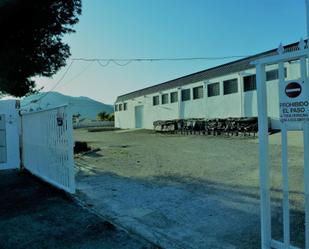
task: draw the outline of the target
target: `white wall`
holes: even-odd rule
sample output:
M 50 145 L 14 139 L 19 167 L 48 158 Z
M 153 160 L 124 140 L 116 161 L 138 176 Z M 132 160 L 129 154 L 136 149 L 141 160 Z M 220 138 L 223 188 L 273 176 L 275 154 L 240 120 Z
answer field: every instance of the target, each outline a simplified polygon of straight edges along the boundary
M 0 115 L 5 115 L 6 140 L 7 154 L 7 161 L 4 163 L 0 163 L 0 170 L 5 169 L 10 169 L 19 168 L 20 165 L 19 148 L 20 122 L 20 118 L 16 109 L 16 100 L 2 100 L 4 101 L 0 101 Z
M 249 75 L 255 74 L 255 69 L 249 69 L 243 71 L 215 78 L 186 85 L 180 88 L 176 88 L 139 97 L 125 101 L 128 105 L 128 110 L 115 112 L 115 126 L 119 128 L 135 128 L 135 118 L 134 107 L 140 105 L 144 105 L 144 113 L 143 128 L 149 129 L 153 129 L 153 122 L 157 120 L 168 120 L 182 118 L 216 118 L 239 117 L 250 117 L 257 116 L 257 95 L 256 90 L 243 92 L 243 77 Z M 267 99 L 268 115 L 271 119 L 272 124 L 272 128 L 280 129 L 279 114 L 278 80 L 266 81 L 268 97 Z M 238 78 L 238 92 L 233 94 L 223 95 L 223 81 L 234 78 Z M 287 70 L 287 80 L 296 79 L 299 77 L 299 62 L 285 63 Z M 161 94 L 174 92 L 178 90 L 178 103 L 161 104 Z M 215 83 L 220 82 L 220 96 L 207 97 L 207 84 Z M 204 98 L 193 100 L 193 88 L 197 86 L 204 86 Z M 180 94 L 180 89 L 191 89 L 191 100 L 182 102 Z M 160 105 L 153 106 L 153 97 L 160 94 Z M 275 65 L 266 66 L 266 71 L 277 69 Z

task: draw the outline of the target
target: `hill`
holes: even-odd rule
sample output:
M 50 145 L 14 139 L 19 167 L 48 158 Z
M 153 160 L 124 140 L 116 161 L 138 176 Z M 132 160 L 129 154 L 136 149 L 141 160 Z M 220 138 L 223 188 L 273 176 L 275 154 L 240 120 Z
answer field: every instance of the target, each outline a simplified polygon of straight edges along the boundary
M 80 114 L 82 118 L 96 119 L 96 115 L 100 112 L 104 112 L 111 113 L 114 111 L 112 105 L 105 104 L 87 97 L 83 96 L 79 97 L 75 97 L 69 96 L 56 92 L 51 92 L 47 94 L 43 92 L 36 94 L 23 98 L 21 101 L 21 108 L 25 110 L 33 109 L 31 110 L 44 109 L 59 106 L 64 104 L 68 104 L 71 108 L 73 114 Z M 43 96 L 41 95 L 45 95 L 40 101 L 39 99 Z

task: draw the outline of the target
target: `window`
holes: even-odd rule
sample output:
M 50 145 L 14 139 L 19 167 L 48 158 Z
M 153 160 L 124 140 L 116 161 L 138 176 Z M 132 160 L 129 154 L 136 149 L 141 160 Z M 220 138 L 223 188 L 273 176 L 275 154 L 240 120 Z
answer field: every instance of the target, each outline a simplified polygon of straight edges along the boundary
M 220 84 L 218 83 L 211 83 L 213 84 L 208 84 L 207 87 L 208 97 L 216 96 L 220 95 Z
M 279 79 L 279 73 L 278 69 L 274 69 L 274 70 L 267 71 L 266 74 L 266 81 L 270 81 Z M 287 70 L 288 69 L 284 68 L 284 73 L 286 79 L 287 76 Z
M 127 103 L 124 103 L 123 106 L 124 111 L 128 110 L 127 109 Z
M 181 100 L 183 101 L 187 101 L 191 99 L 190 93 L 190 89 L 183 89 L 185 90 L 181 90 Z
M 243 77 L 244 92 L 249 91 L 257 90 L 256 89 L 256 76 L 255 74 L 253 75 Z
M 153 106 L 159 105 L 159 96 L 153 96 Z
M 231 94 L 233 93 L 237 93 L 238 91 L 238 80 L 236 79 L 230 79 L 232 80 L 227 80 L 223 82 L 223 88 L 224 86 L 223 93 L 225 95 Z
M 168 94 L 162 94 L 161 99 L 161 103 L 163 104 L 167 104 L 168 102 Z
M 201 87 L 197 87 L 193 88 L 193 99 L 199 99 L 203 98 L 203 86 L 199 86 Z
M 278 71 L 276 68 L 275 70 L 267 71 L 266 74 L 266 81 L 268 81 L 275 80 L 279 78 Z
M 118 105 L 116 103 L 115 107 L 115 111 L 118 111 Z
M 119 104 L 119 111 L 122 111 L 122 104 Z
M 174 92 L 170 93 L 170 102 L 173 103 L 178 102 L 178 92 Z

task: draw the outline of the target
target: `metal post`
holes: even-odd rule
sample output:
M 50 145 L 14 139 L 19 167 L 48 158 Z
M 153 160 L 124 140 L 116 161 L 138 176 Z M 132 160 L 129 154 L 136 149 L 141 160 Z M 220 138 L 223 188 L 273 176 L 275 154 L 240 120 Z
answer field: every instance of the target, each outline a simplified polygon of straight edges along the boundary
M 309 247 L 309 240 L 308 242 L 309 236 L 309 181 L 308 183 L 309 175 L 309 154 L 308 150 L 309 146 L 309 123 L 305 121 L 304 126 L 304 138 L 303 136 L 304 142 L 304 172 L 305 198 L 305 235 L 306 247 L 304 248 L 308 249 Z
M 281 122 L 281 145 L 282 151 L 281 149 L 282 159 L 282 176 L 283 198 L 283 229 L 284 235 L 283 233 L 284 243 L 284 248 L 289 249 L 290 247 L 290 224 L 289 201 L 289 195 L 288 172 L 288 154 L 287 133 L 287 129 L 285 124 Z M 280 85 L 283 85 L 285 81 L 284 68 L 284 64 L 281 60 L 278 65 L 279 73 L 279 94 L 281 99 L 283 93 L 280 89 Z M 280 45 L 279 53 L 283 53 L 283 47 Z
M 306 13 L 307 27 L 307 39 L 309 39 L 309 0 L 306 0 Z M 309 50 L 308 52 L 308 57 L 309 55 Z
M 260 167 L 260 181 L 261 215 L 261 249 L 270 249 L 271 237 L 271 213 L 270 204 L 269 181 L 269 177 L 268 154 L 268 125 L 266 92 L 265 73 L 265 64 L 258 63 L 256 66 L 257 87 L 258 115 L 258 125 L 259 129 L 258 133 L 259 137 L 259 143 L 260 159 L 259 163 Z
M 305 233 L 306 245 L 306 249 L 309 249 L 309 124 L 307 120 L 304 125 L 304 138 L 303 136 L 304 142 L 304 172 L 305 204 Z M 308 84 L 309 84 L 308 80 L 306 63 L 306 59 L 302 57 L 301 62 L 301 66 L 302 80 L 305 80 L 306 88 L 306 94 L 308 94 L 309 88 Z M 306 0 L 306 9 L 307 31 L 307 47 L 308 47 L 309 43 L 309 0 Z M 308 55 L 307 57 L 309 61 L 309 49 L 307 48 Z M 308 70 L 309 72 L 309 67 Z
M 283 193 L 283 221 L 284 235 L 283 233 L 284 241 L 284 245 L 286 249 L 288 249 L 290 245 L 290 224 L 289 203 L 289 196 L 288 175 L 288 163 L 287 152 L 288 154 L 287 145 L 287 131 L 285 125 L 282 125 L 281 128 L 282 151 L 282 173 Z
M 309 176 L 309 125 L 308 121 L 305 121 L 304 124 L 303 128 L 304 134 L 303 133 L 304 149 L 304 182 L 305 204 L 305 233 L 306 249 L 309 249 L 309 180 L 308 182 Z M 306 59 L 307 58 L 304 57 L 300 58 L 301 79 L 304 85 L 305 94 L 307 95 L 308 93 L 308 83 L 307 72 Z M 304 43 L 302 46 L 304 50 Z

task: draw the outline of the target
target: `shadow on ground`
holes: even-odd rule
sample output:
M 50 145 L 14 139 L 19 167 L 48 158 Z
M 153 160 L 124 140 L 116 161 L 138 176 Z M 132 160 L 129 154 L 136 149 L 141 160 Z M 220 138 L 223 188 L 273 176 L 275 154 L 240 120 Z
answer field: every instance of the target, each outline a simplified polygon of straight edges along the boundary
M 238 186 L 220 183 L 209 180 L 194 178 L 186 178 L 179 176 L 161 176 L 146 178 L 130 178 L 117 175 L 113 173 L 102 173 L 92 172 L 90 176 L 79 175 L 79 187 L 84 196 L 79 196 L 92 205 L 102 214 L 112 218 L 128 229 L 140 234 L 155 243 L 159 243 L 163 248 L 190 248 L 198 249 L 202 248 L 239 249 L 260 249 L 260 220 L 259 189 L 254 187 Z M 279 189 L 272 189 L 272 210 L 273 238 L 282 240 L 282 200 L 278 196 Z M 291 210 L 291 240 L 293 244 L 302 248 L 304 244 L 304 213 L 296 210 Z M 295 196 L 302 193 L 295 192 Z
M 149 243 L 125 232 L 117 228 L 113 225 L 74 203 L 66 194 L 48 185 L 26 172 L 14 171 L 0 171 L 0 226 L 1 230 L 0 235 L 0 249 L 32 249 L 36 248 L 45 249 L 116 249 L 152 249 L 156 248 Z
M 154 184 L 158 184 L 165 185 L 174 184 L 185 187 L 189 191 L 198 195 L 202 193 L 214 195 L 218 196 L 219 199 L 226 204 L 228 209 L 234 210 L 234 214 L 244 218 L 255 222 L 255 224 L 248 226 L 243 231 L 235 232 L 232 228 L 230 234 L 224 235 L 224 240 L 236 246 L 236 248 L 248 248 L 248 244 L 252 248 L 260 248 L 260 216 L 251 210 L 259 210 L 260 206 L 259 188 L 251 186 L 244 186 L 220 183 L 214 181 L 198 178 L 177 176 L 173 175 L 171 176 L 158 176 L 149 178 L 148 181 Z M 290 230 L 291 244 L 300 248 L 305 248 L 305 213 L 301 211 L 303 203 L 296 201 L 296 199 L 304 199 L 304 193 L 299 191 L 289 191 L 290 199 L 290 205 L 298 208 L 290 208 Z M 272 238 L 279 241 L 283 241 L 283 218 L 282 195 L 282 190 L 277 188 L 271 188 L 272 220 L 271 219 L 272 228 Z M 256 208 L 240 211 L 239 206 L 250 206 L 252 205 Z M 238 226 L 233 226 L 234 228 Z

